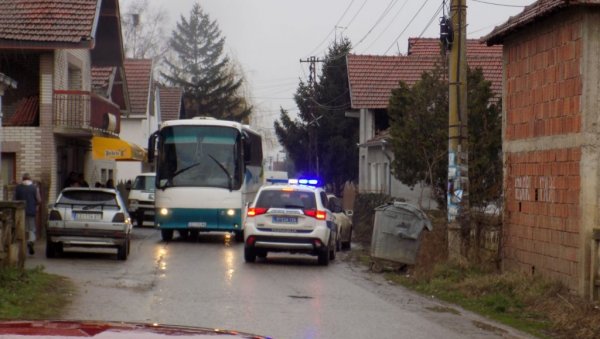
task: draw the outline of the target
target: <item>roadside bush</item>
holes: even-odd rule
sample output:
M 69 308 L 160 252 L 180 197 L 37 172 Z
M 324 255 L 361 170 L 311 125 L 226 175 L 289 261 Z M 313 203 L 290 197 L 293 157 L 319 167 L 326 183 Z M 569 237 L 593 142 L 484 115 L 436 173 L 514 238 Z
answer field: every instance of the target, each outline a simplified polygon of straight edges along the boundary
M 377 207 L 393 201 L 393 200 L 390 196 L 385 194 L 368 193 L 366 194 L 357 194 L 354 204 L 353 225 L 353 241 L 357 242 L 365 246 L 370 246 L 374 222 L 375 211 L 373 210 Z

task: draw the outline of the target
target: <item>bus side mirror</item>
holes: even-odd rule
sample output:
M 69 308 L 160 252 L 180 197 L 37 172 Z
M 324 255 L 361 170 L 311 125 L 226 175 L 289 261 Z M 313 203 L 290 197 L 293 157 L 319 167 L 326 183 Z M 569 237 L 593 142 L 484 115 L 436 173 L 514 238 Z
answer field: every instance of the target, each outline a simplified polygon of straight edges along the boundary
M 150 137 L 148 143 L 147 159 L 149 163 L 152 163 L 154 159 L 156 145 L 156 141 L 158 134 L 158 132 L 154 132 Z

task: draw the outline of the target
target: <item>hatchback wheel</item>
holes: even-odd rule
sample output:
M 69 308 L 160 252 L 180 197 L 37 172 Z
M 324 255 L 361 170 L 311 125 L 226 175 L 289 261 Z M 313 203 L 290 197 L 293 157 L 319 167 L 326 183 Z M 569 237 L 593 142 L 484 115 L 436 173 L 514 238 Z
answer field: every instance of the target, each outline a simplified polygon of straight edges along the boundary
M 342 250 L 349 250 L 351 249 L 351 245 L 352 229 L 350 229 L 348 239 L 348 241 L 343 241 L 341 245 Z
M 49 258 L 55 258 L 57 255 L 57 244 L 54 243 L 48 239 L 47 238 L 46 247 L 46 257 Z
M 122 245 L 118 247 L 117 254 L 117 259 L 120 260 L 126 260 L 128 255 L 129 249 L 129 239 L 127 239 Z

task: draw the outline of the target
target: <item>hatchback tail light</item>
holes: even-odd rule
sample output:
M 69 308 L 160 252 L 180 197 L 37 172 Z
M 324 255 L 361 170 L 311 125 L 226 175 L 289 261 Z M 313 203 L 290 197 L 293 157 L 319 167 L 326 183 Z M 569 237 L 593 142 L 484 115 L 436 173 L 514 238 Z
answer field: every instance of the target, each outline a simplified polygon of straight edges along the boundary
M 304 210 L 304 214 L 310 217 L 312 217 L 318 220 L 325 220 L 326 218 L 326 211 L 312 210 Z
M 267 212 L 267 208 L 253 207 L 248 209 L 247 216 L 251 217 L 256 216 L 263 214 L 264 214 Z
M 125 222 L 125 214 L 121 212 L 118 213 L 114 215 L 112 222 L 118 222 L 120 223 Z
M 55 210 L 52 210 L 49 215 L 49 220 L 62 220 L 62 218 L 59 212 Z

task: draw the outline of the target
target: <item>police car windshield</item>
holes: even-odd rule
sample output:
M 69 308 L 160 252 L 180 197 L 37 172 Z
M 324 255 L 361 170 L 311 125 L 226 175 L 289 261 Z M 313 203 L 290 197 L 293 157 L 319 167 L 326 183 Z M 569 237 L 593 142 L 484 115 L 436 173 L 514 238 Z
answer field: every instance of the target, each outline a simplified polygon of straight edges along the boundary
M 315 193 L 310 191 L 301 191 L 267 190 L 263 190 L 260 194 L 255 207 L 262 208 L 296 208 L 306 210 L 316 209 Z

